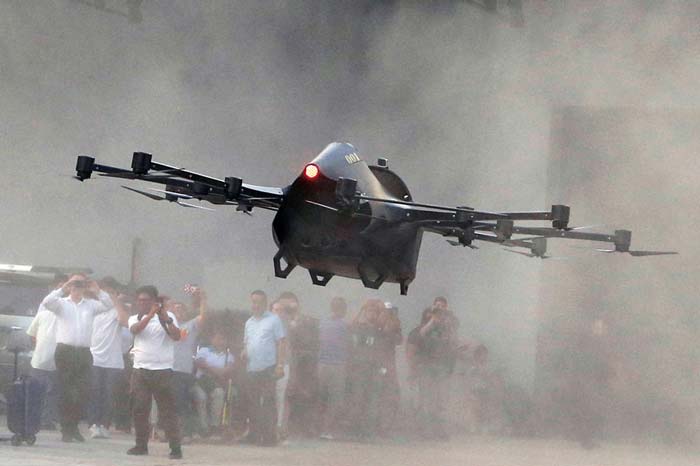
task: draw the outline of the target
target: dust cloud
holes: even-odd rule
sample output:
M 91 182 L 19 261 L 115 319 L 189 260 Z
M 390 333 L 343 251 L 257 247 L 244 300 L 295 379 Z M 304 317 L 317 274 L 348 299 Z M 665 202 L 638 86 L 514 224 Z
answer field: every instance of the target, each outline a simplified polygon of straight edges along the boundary
M 307 312 L 322 316 L 332 295 L 344 294 L 356 310 L 364 297 L 377 296 L 398 303 L 406 333 L 435 295 L 446 295 L 462 323 L 462 334 L 485 342 L 511 382 L 532 391 L 538 384 L 538 332 L 592 303 L 607 317 L 613 310 L 654 302 L 656 307 L 675 308 L 682 336 L 664 346 L 682 374 L 664 375 L 665 380 L 690 379 L 682 406 L 698 406 L 690 393 L 697 384 L 697 365 L 683 355 L 696 340 L 698 328 L 682 324 L 696 306 L 697 246 L 691 229 L 697 224 L 698 146 L 700 51 L 700 4 L 693 2 L 628 0 L 603 2 L 524 0 L 522 28 L 469 2 L 386 1 L 206 2 L 147 0 L 140 5 L 141 20 L 95 8 L 89 1 L 60 0 L 33 2 L 7 0 L 0 3 L 0 96 L 4 117 L 0 123 L 3 262 L 86 266 L 128 281 L 131 241 L 138 236 L 144 243 L 140 277 L 176 295 L 186 282 L 203 283 L 218 307 L 245 307 L 248 290 L 261 287 L 273 294 L 289 288 L 297 291 Z M 121 189 L 117 183 L 94 180 L 81 184 L 70 179 L 77 154 L 89 154 L 106 164 L 129 167 L 131 151 L 150 151 L 157 160 L 216 176 L 238 176 L 255 185 L 284 186 L 296 177 L 306 162 L 333 140 L 351 141 L 368 162 L 383 156 L 410 187 L 415 200 L 499 211 L 546 210 L 551 203 L 570 203 L 574 224 L 602 223 L 634 230 L 633 247 L 681 250 L 680 259 L 589 258 L 588 253 L 552 246 L 556 254 L 584 257 L 565 262 L 541 262 L 506 253 L 488 244 L 478 251 L 452 249 L 442 238 L 425 236 L 416 280 L 407 297 L 398 297 L 398 286 L 371 292 L 348 280 L 335 279 L 325 288 L 312 287 L 306 274 L 298 270 L 286 282 L 272 277 L 271 213 L 258 211 L 251 219 L 222 208 L 213 214 L 157 204 Z M 574 128 L 585 120 L 598 129 L 595 141 Z M 629 362 L 651 378 L 658 361 Z M 681 397 L 657 386 L 653 391 L 667 403 Z M 105 1 L 112 10 L 126 11 L 126 1 Z M 617 110 L 613 126 L 599 129 L 610 118 L 606 110 Z M 603 291 L 614 299 L 591 300 Z M 614 322 L 638 322 L 633 315 Z M 664 325 L 665 317 L 647 325 Z

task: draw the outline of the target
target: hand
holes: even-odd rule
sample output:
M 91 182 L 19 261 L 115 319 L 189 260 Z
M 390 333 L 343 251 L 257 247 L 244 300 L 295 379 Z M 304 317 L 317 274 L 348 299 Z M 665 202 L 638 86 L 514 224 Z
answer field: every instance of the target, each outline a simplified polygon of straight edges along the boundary
M 161 303 L 156 302 L 154 303 L 153 303 L 150 310 L 149 311 L 148 315 L 149 317 L 153 317 L 161 311 L 162 307 Z
M 95 280 L 89 280 L 88 283 L 88 290 L 94 294 L 97 295 L 101 290 L 99 286 Z
M 81 280 L 81 278 L 77 277 L 72 277 L 67 281 L 66 281 L 62 287 L 63 294 L 69 294 L 72 286 L 73 282 Z
M 274 374 L 276 379 L 280 379 L 284 377 L 285 375 L 284 366 L 279 364 L 275 367 L 275 371 Z

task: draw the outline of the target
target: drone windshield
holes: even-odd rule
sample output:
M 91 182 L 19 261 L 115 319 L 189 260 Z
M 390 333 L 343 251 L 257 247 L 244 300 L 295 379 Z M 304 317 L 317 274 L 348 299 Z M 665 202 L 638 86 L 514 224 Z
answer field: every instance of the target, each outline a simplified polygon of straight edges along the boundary
M 313 180 L 314 179 L 319 175 L 319 169 L 317 165 L 313 164 L 308 164 L 305 168 L 304 173 L 307 179 Z

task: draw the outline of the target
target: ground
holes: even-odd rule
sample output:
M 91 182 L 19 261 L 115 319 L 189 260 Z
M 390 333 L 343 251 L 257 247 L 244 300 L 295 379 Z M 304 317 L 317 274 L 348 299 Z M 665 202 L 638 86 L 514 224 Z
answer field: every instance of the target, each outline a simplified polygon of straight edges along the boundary
M 35 446 L 12 447 L 7 441 L 0 442 L 0 464 L 4 466 L 119 465 L 204 465 L 327 466 L 399 466 L 446 466 L 451 465 L 472 466 L 697 466 L 700 462 L 700 454 L 687 450 L 656 445 L 606 444 L 595 450 L 587 451 L 568 441 L 556 439 L 521 439 L 466 436 L 454 438 L 447 443 L 429 442 L 398 442 L 375 444 L 366 444 L 345 442 L 299 441 L 275 448 L 267 448 L 250 446 L 188 445 L 183 448 L 185 458 L 179 462 L 167 459 L 167 443 L 152 443 L 149 457 L 129 457 L 124 452 L 133 444 L 133 437 L 123 434 L 114 434 L 110 440 L 89 440 L 82 444 L 63 444 L 56 432 L 40 432 Z M 0 438 L 9 437 L 8 433 L 0 428 Z

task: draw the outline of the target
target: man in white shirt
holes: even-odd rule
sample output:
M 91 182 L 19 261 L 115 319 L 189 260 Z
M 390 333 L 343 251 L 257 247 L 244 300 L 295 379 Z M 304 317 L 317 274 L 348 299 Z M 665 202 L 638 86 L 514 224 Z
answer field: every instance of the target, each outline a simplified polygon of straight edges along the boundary
M 150 430 L 149 419 L 153 397 L 156 402 L 160 421 L 170 445 L 170 459 L 182 459 L 180 431 L 173 387 L 174 344 L 180 337 L 180 330 L 177 325 L 176 317 L 172 313 L 165 311 L 158 297 L 158 290 L 152 286 L 143 286 L 136 291 L 135 306 L 137 313 L 128 319 L 129 330 L 135 335 L 133 351 L 134 359 L 132 378 L 133 416 L 137 444 L 126 453 L 132 455 L 147 455 Z
M 31 337 L 34 343 L 34 349 L 31 362 L 32 376 L 41 382 L 44 389 L 44 397 L 42 407 L 42 429 L 54 430 L 57 419 L 58 389 L 56 379 L 55 353 L 56 345 L 55 327 L 56 315 L 40 306 L 32 322 L 27 330 L 27 334 Z M 53 283 L 52 290 L 62 287 L 68 279 L 66 275 L 58 274 Z
M 127 326 L 129 314 L 125 307 L 117 300 L 118 292 L 122 287 L 113 277 L 106 277 L 100 283 L 102 289 L 107 292 L 114 303 L 115 307 L 106 312 L 97 315 L 94 319 L 90 350 L 93 358 L 90 405 L 88 416 L 91 438 L 109 438 L 109 433 L 107 427 L 110 423 L 112 410 L 112 391 L 124 368 L 121 328 Z
M 267 311 L 267 296 L 262 290 L 256 290 L 251 295 L 251 306 L 252 316 L 246 321 L 244 333 L 244 349 L 241 356 L 247 364 L 248 386 L 248 393 L 250 397 L 250 431 L 244 442 L 265 446 L 274 446 L 277 442 L 276 427 L 277 419 L 276 396 L 276 380 L 283 377 L 286 351 L 286 331 L 280 319 L 277 315 Z
M 59 403 L 62 438 L 63 442 L 85 441 L 77 428 L 89 395 L 92 360 L 90 349 L 94 316 L 113 308 L 113 303 L 109 295 L 100 289 L 96 282 L 87 279 L 85 275 L 75 274 L 62 287 L 50 293 L 42 302 L 43 307 L 56 315 L 56 338 L 55 363 L 60 396 Z

